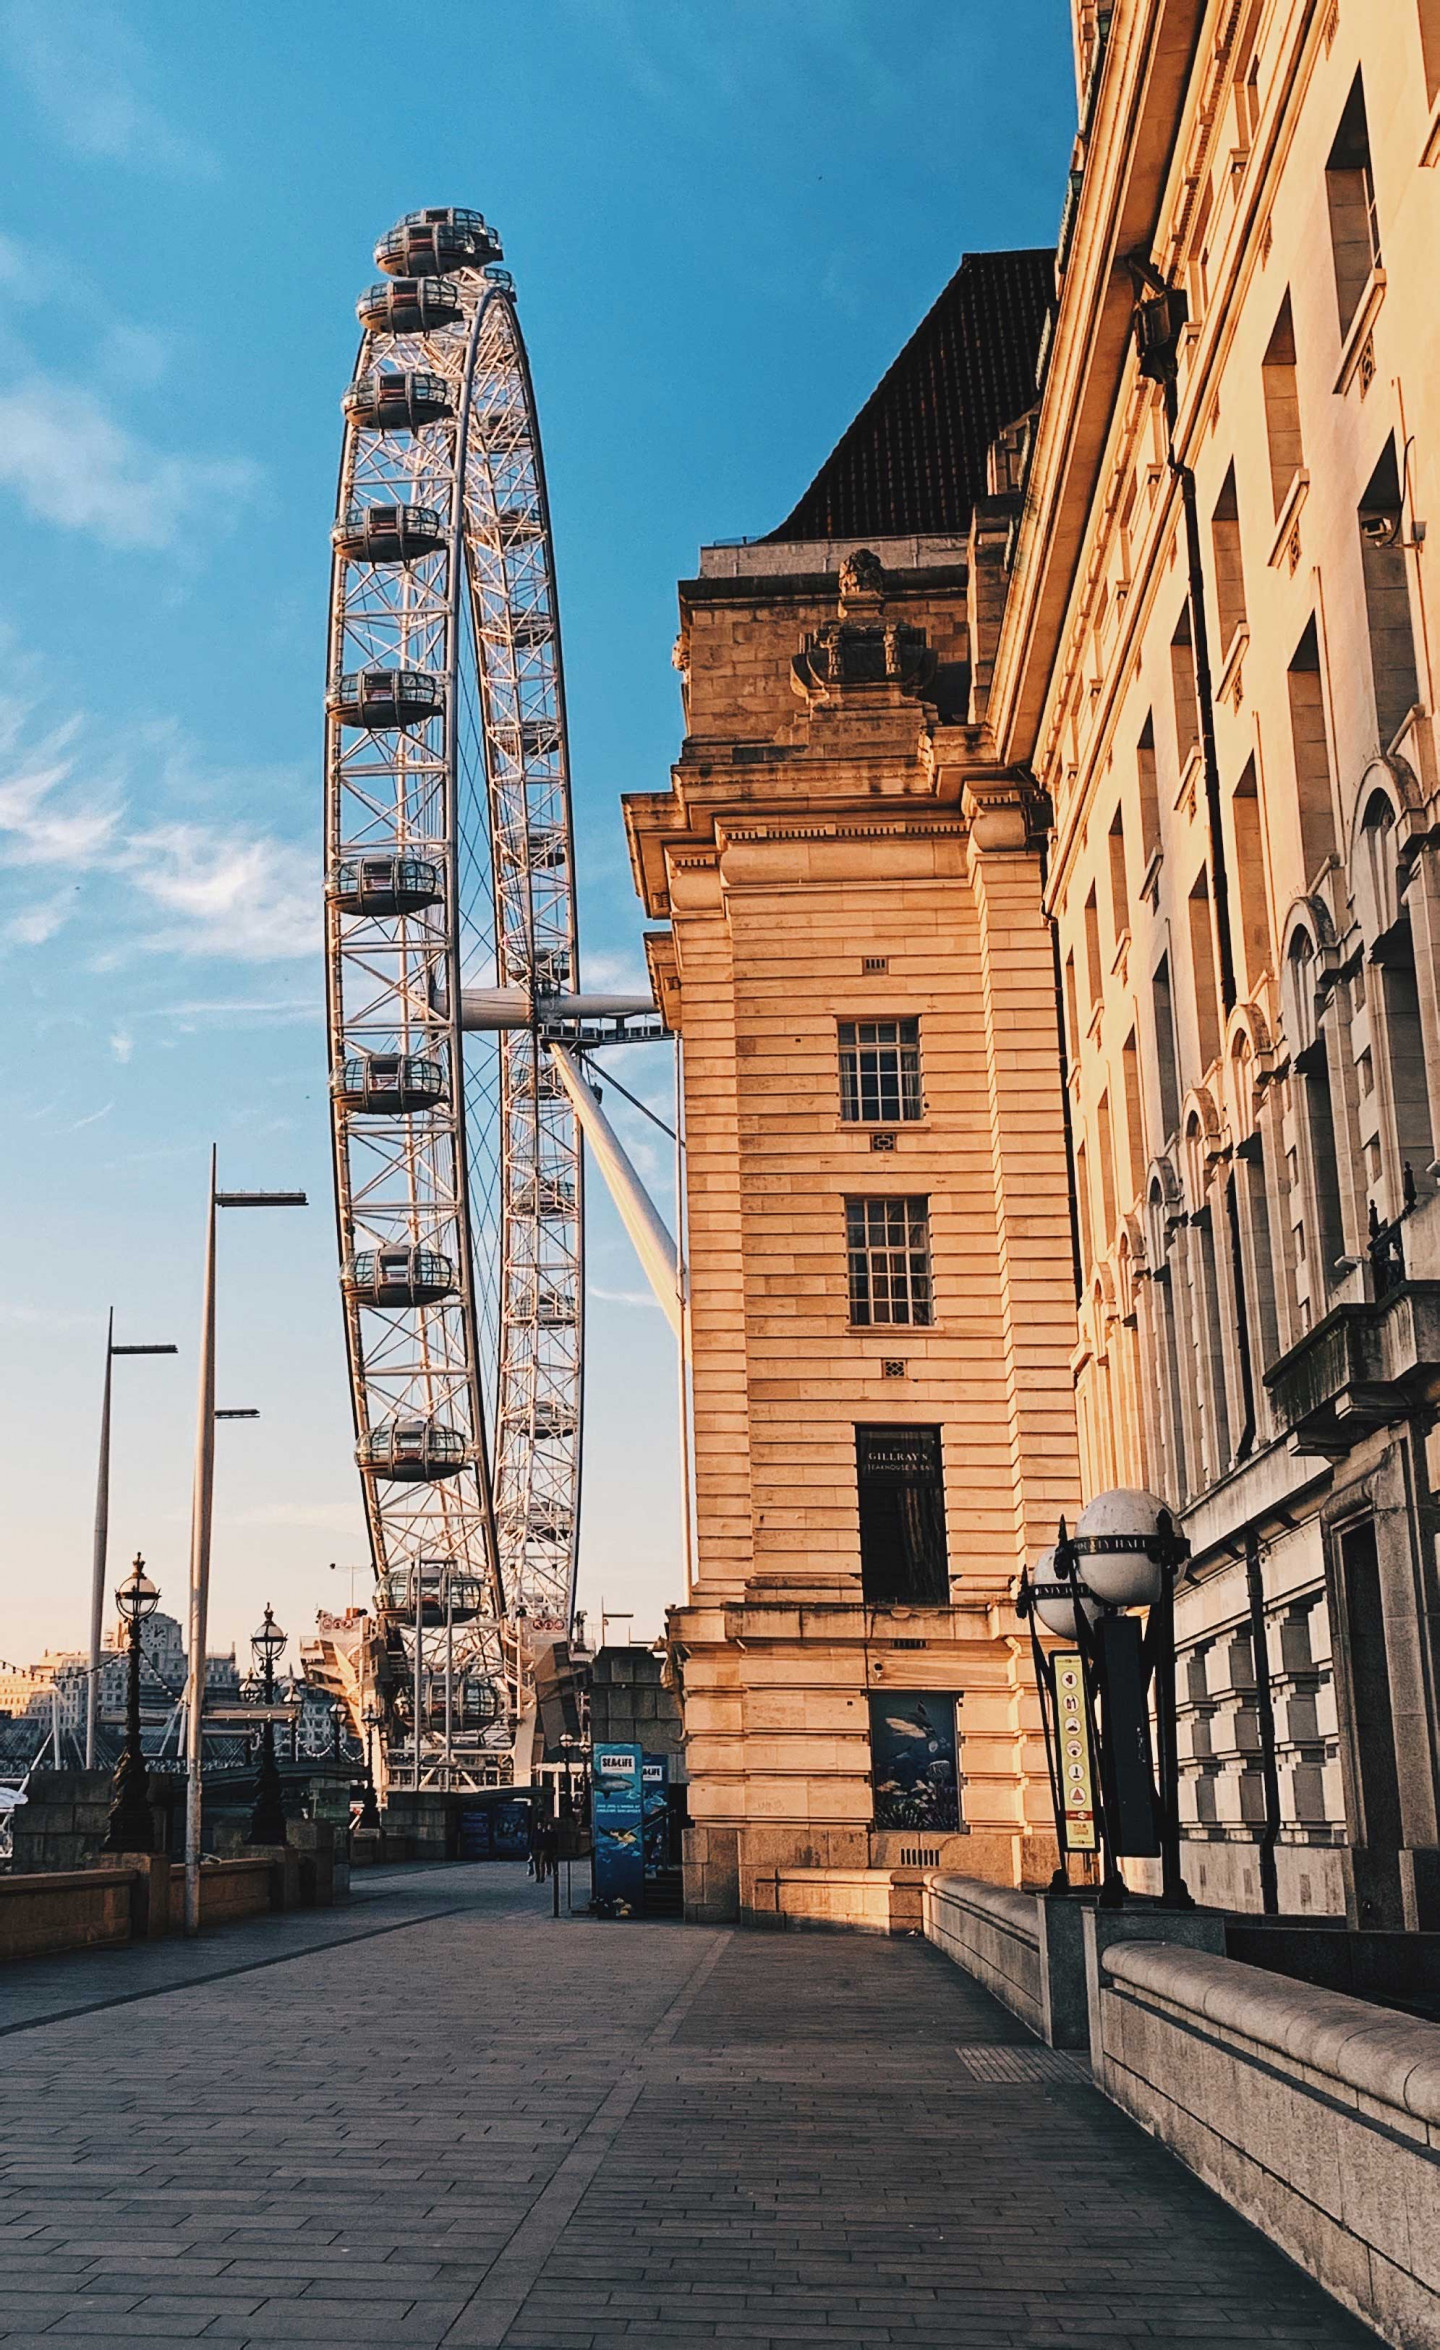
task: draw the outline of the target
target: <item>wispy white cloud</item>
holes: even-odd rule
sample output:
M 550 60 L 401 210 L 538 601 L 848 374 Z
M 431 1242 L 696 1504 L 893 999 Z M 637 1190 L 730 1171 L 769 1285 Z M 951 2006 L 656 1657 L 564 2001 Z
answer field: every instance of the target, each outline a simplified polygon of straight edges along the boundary
M 37 946 L 43 944 L 63 926 L 69 910 L 68 893 L 36 901 L 18 911 L 4 922 L 4 937 L 18 945 Z
M 146 91 L 148 63 L 142 46 L 117 12 L 99 0 L 47 0 L 43 10 L 31 0 L 10 0 L 0 11 L 0 55 L 66 147 L 86 160 L 124 164 L 152 174 L 213 179 L 219 168 L 212 150 L 170 121 Z
M 126 840 L 120 865 L 162 919 L 160 928 L 149 930 L 138 942 L 148 951 L 228 955 L 244 961 L 270 961 L 313 951 L 319 944 L 319 897 L 312 860 L 297 844 L 236 828 L 220 829 L 194 823 L 177 823 L 138 831 Z
M 104 545 L 121 550 L 160 550 L 176 544 L 199 514 L 225 524 L 236 504 L 252 496 L 260 480 L 259 468 L 247 458 L 202 458 L 156 451 L 124 427 L 94 393 L 35 370 L 0 393 L 0 479 L 35 520 L 92 535 Z
M 132 1057 L 134 1046 L 133 1037 L 123 1029 L 118 1029 L 109 1036 L 109 1048 L 114 1059 L 121 1065 L 127 1064 Z
M 660 1310 L 659 1302 L 652 1291 L 619 1291 L 597 1286 L 592 1283 L 588 1285 L 588 1295 L 593 1300 L 630 1307 Z
M 308 999 L 253 1000 L 241 998 L 230 1000 L 182 1000 L 175 1003 L 149 1007 L 141 1016 L 161 1020 L 187 1021 L 202 1018 L 273 1020 L 283 1023 L 316 1022 L 324 1018 L 323 1005 Z
M 195 804 L 220 799 L 231 805 L 253 799 L 258 777 L 206 774 L 172 727 L 145 723 L 123 731 L 94 725 L 83 713 L 48 723 L 43 714 L 43 684 L 31 694 L 0 695 L 0 870 L 45 872 L 53 887 L 5 915 L 0 933 L 13 944 L 42 945 L 68 921 L 90 914 L 96 889 L 105 891 L 103 943 L 91 957 L 91 968 L 113 970 L 137 955 L 212 956 L 256 965 L 302 957 L 319 947 L 319 896 L 312 853 L 300 843 L 254 824 L 183 818 L 139 820 L 132 801 L 161 777 L 169 795 Z M 291 1006 L 223 1001 L 212 1007 L 219 1011 L 291 1016 Z M 61 872 L 72 878 L 63 892 L 52 885 Z M 17 654 L 13 666 L 24 679 L 27 663 Z

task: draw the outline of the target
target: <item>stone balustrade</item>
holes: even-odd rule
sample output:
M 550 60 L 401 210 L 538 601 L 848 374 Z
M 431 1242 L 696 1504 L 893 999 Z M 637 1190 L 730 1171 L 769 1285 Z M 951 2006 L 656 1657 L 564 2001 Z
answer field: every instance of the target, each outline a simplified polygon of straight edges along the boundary
M 1440 2350 L 1440 2027 L 1339 1993 L 1323 1991 L 1207 1952 L 1141 1939 L 1105 1945 L 1092 1955 L 1093 2066 L 1098 2085 L 1385 2340 L 1408 2350 Z
M 124 1855 L 77 1870 L 0 1875 L 0 1963 L 78 1950 L 120 1946 L 181 1931 L 184 1917 L 184 1870 L 161 1855 Z M 348 1893 L 349 1877 L 344 1842 L 327 1823 L 295 1823 L 293 1842 L 284 1847 L 258 1849 L 239 1857 L 204 1861 L 201 1873 L 201 1930 L 254 1916 L 304 1906 L 329 1906 Z

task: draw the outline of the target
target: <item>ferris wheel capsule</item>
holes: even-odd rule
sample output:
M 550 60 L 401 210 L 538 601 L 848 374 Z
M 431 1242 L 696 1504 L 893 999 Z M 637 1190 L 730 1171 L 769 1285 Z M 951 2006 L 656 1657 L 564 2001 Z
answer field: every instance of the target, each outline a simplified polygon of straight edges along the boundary
M 344 725 L 362 729 L 379 730 L 422 724 L 440 715 L 444 707 L 444 679 L 422 671 L 376 668 L 342 674 L 327 696 L 327 709 Z
M 357 1447 L 357 1459 L 361 1467 L 393 1483 L 425 1483 L 455 1477 L 466 1467 L 468 1448 L 463 1432 L 428 1418 L 398 1419 L 366 1431 Z
M 342 404 L 349 424 L 362 430 L 384 432 L 402 431 L 415 432 L 450 417 L 453 406 L 450 389 L 445 377 L 420 370 L 400 371 L 376 369 L 357 374 L 343 395 Z
M 444 1069 L 439 1062 L 423 1056 L 362 1052 L 347 1056 L 336 1069 L 331 1084 L 332 1100 L 352 1113 L 376 1116 L 402 1116 L 430 1110 L 446 1100 L 447 1088 Z
M 327 895 L 332 907 L 344 914 L 380 919 L 412 915 L 438 903 L 444 896 L 444 876 L 440 864 L 432 859 L 402 853 L 346 856 L 334 867 L 327 881 Z
M 444 207 L 409 213 L 379 240 L 373 254 L 377 266 L 393 277 L 433 275 L 460 268 L 479 269 L 504 258 L 500 237 L 478 212 L 464 208 Z
M 369 287 L 356 304 L 358 321 L 371 333 L 391 335 L 421 335 L 453 322 L 461 316 L 462 302 L 459 286 L 449 278 L 389 278 Z
M 342 1267 L 342 1285 L 348 1295 L 364 1306 L 395 1309 L 432 1304 L 454 1293 L 456 1271 L 450 1259 L 438 1251 L 413 1245 L 357 1251 Z
M 439 551 L 445 544 L 445 530 L 440 515 L 434 509 L 419 505 L 378 504 L 354 507 L 331 532 L 332 546 L 347 560 L 379 564 L 409 563 Z

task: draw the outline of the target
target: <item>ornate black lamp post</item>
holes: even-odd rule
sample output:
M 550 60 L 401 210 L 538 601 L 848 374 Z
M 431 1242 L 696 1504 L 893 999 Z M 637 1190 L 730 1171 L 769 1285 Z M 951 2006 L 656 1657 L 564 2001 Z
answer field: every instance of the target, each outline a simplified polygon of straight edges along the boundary
M 125 1744 L 113 1781 L 113 1796 L 103 1850 L 113 1853 L 152 1851 L 153 1825 L 148 1799 L 148 1772 L 142 1751 L 140 1717 L 141 1627 L 157 1608 L 160 1593 L 145 1574 L 143 1558 L 137 1553 L 129 1579 L 116 1591 L 117 1604 L 127 1626 L 128 1664 L 126 1730 Z
M 261 1627 L 251 1637 L 252 1653 L 261 1675 L 263 1701 L 267 1709 L 262 1728 L 255 1797 L 251 1818 L 248 1840 L 253 1845 L 283 1845 L 286 1841 L 286 1824 L 281 1795 L 281 1784 L 275 1755 L 274 1726 L 270 1711 L 274 1704 L 275 1666 L 286 1645 L 287 1637 L 274 1619 L 272 1607 L 267 1603 Z
M 372 1700 L 367 1700 L 363 1714 L 365 1757 L 365 1776 L 362 1808 L 358 1823 L 359 1828 L 379 1831 L 381 1824 L 373 1767 L 373 1749 L 374 1739 L 382 1718 L 381 1708 Z

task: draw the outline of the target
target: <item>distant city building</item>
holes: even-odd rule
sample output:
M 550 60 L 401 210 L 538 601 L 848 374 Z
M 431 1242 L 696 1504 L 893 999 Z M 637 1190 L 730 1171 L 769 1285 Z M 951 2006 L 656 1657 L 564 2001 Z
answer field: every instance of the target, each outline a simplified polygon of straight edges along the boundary
M 39 1719 L 58 1727 L 62 1735 L 85 1733 L 89 1660 L 83 1651 L 46 1652 L 34 1666 L 0 1672 L 0 1710 L 19 1718 Z M 187 1667 L 183 1625 L 176 1619 L 159 1611 L 142 1625 L 141 1718 L 152 1723 L 169 1717 L 184 1700 Z M 127 1695 L 128 1662 L 125 1627 L 119 1623 L 106 1634 L 97 1683 L 98 1718 L 103 1724 L 123 1724 Z M 207 1657 L 206 1691 L 219 1695 L 239 1695 L 240 1680 L 233 1652 Z

